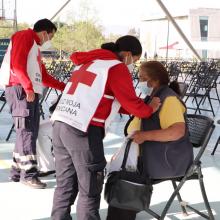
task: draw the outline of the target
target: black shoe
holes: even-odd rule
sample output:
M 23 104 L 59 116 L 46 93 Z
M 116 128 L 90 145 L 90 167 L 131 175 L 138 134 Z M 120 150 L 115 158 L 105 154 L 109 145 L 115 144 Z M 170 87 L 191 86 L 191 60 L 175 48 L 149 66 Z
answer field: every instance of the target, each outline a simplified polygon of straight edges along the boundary
M 42 189 L 46 188 L 47 184 L 42 182 L 36 177 L 34 178 L 33 178 L 29 180 L 21 180 L 21 184 L 22 183 L 35 189 Z
M 13 182 L 19 182 L 20 181 L 20 177 L 16 176 L 13 176 L 9 177 L 9 180 Z
M 43 177 L 53 174 L 55 174 L 55 170 L 51 170 L 51 171 L 44 172 L 40 171 L 39 170 L 38 175 L 39 177 Z

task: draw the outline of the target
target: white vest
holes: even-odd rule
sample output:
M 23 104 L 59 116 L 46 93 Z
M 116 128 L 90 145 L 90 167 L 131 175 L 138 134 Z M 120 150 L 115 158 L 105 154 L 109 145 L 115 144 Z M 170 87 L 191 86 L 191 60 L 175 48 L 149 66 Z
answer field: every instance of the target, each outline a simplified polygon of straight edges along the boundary
M 96 60 L 86 66 L 82 65 L 75 68 L 69 81 L 66 86 L 62 96 L 50 120 L 56 121 L 55 120 L 64 122 L 68 124 L 73 127 L 85 132 L 89 125 L 101 100 L 104 95 L 105 86 L 107 81 L 109 69 L 114 66 L 121 62 L 117 60 Z M 86 76 L 82 76 L 84 73 Z M 75 82 L 79 81 L 79 83 Z
M 42 94 L 43 89 L 42 80 L 41 63 L 40 52 L 39 47 L 35 41 L 30 51 L 29 52 L 27 60 L 27 72 L 30 79 L 32 83 L 34 92 L 40 94 Z M 11 54 L 12 42 L 10 42 L 6 53 L 3 60 L 0 71 L 0 87 L 4 89 L 6 85 L 9 85 L 10 75 L 10 74 L 17 75 L 15 74 L 17 73 L 12 71 L 10 66 L 11 60 Z

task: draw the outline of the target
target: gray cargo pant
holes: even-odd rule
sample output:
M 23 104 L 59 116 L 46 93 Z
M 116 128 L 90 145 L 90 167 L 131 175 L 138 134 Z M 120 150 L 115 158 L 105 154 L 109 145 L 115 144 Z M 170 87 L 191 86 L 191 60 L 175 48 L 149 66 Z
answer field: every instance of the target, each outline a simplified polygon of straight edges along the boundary
M 53 220 L 72 220 L 70 213 L 71 209 L 71 205 L 73 205 L 78 194 L 77 209 L 77 220 L 100 220 L 99 211 L 100 203 L 100 199 L 104 177 L 103 173 L 106 163 L 103 146 L 104 130 L 103 128 L 95 126 L 89 126 L 88 132 L 82 132 L 64 123 L 57 121 L 55 121 L 53 129 L 53 142 L 55 159 L 57 186 L 55 190 L 53 202 L 52 217 Z
M 14 121 L 16 133 L 16 138 L 15 147 L 13 153 L 13 162 L 11 170 L 11 177 L 19 179 L 24 179 L 28 180 L 37 176 L 37 171 L 36 148 L 36 142 L 38 134 L 40 113 L 39 110 L 39 101 L 38 94 L 35 94 L 35 100 L 32 102 L 27 102 L 26 98 L 26 94 L 24 90 L 20 85 L 15 85 L 17 86 L 6 87 L 5 94 L 7 103 L 9 106 Z

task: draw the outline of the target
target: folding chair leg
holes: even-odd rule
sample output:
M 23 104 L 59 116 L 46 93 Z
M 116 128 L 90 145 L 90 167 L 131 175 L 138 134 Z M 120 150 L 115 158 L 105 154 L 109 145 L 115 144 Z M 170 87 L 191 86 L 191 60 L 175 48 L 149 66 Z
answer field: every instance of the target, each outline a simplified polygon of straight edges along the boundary
M 47 93 L 45 97 L 45 100 L 46 102 L 52 90 L 52 88 L 50 88 Z
M 45 113 L 44 113 L 42 105 L 40 105 L 40 116 L 42 116 L 43 121 L 45 118 Z
M 13 124 L 6 138 L 6 141 L 8 141 L 15 126 L 14 123 Z
M 184 100 L 185 104 L 186 104 L 186 103 L 189 98 L 190 97 L 186 95 L 185 98 L 186 96 L 185 102 Z
M 200 186 L 201 191 L 205 205 L 208 212 L 209 218 L 209 220 L 214 220 L 214 217 L 209 203 L 206 193 L 204 184 L 203 180 L 203 176 L 201 170 L 201 166 L 198 171 L 198 174 Z
M 165 217 L 173 201 L 177 195 L 178 192 L 179 194 L 179 191 L 185 182 L 186 181 L 186 177 L 184 177 L 180 183 L 178 185 L 169 199 L 166 205 L 161 214 L 160 220 L 163 220 Z
M 186 209 L 184 205 L 183 206 L 183 201 L 179 192 L 178 191 L 177 196 L 179 202 L 184 216 L 188 216 L 187 210 Z M 172 182 L 174 189 L 174 191 L 177 187 L 177 185 L 175 181 L 172 181 Z
M 55 88 L 55 92 L 58 97 L 59 95 L 56 89 Z
M 220 99 L 218 93 L 217 86 L 215 89 L 217 97 L 217 99 L 219 102 L 220 104 Z
M 197 106 L 195 113 L 196 114 L 198 110 L 200 115 L 201 114 L 200 107 L 200 105 L 203 99 L 201 97 L 201 101 L 200 99 L 199 104 L 196 98 L 195 96 L 196 107 Z
M 208 94 L 208 99 L 210 104 L 211 110 L 213 114 L 214 118 L 215 116 L 214 110 L 212 105 L 210 96 Z
M 203 100 L 202 105 L 204 105 L 205 101 L 207 97 L 206 96 Z
M 214 154 L 217 148 L 218 144 L 220 144 L 220 136 L 219 136 L 214 148 L 211 154 L 211 155 L 215 155 Z
M 1 107 L 0 112 L 1 112 L 6 104 L 6 103 L 5 101 Z

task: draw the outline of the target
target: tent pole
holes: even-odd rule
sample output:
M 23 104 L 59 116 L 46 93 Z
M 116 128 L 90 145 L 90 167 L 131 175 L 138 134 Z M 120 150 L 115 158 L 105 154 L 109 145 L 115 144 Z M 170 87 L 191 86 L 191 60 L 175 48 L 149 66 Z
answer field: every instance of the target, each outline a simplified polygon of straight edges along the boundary
M 65 4 L 52 16 L 50 20 L 52 21 L 64 8 L 71 0 L 67 0 Z

